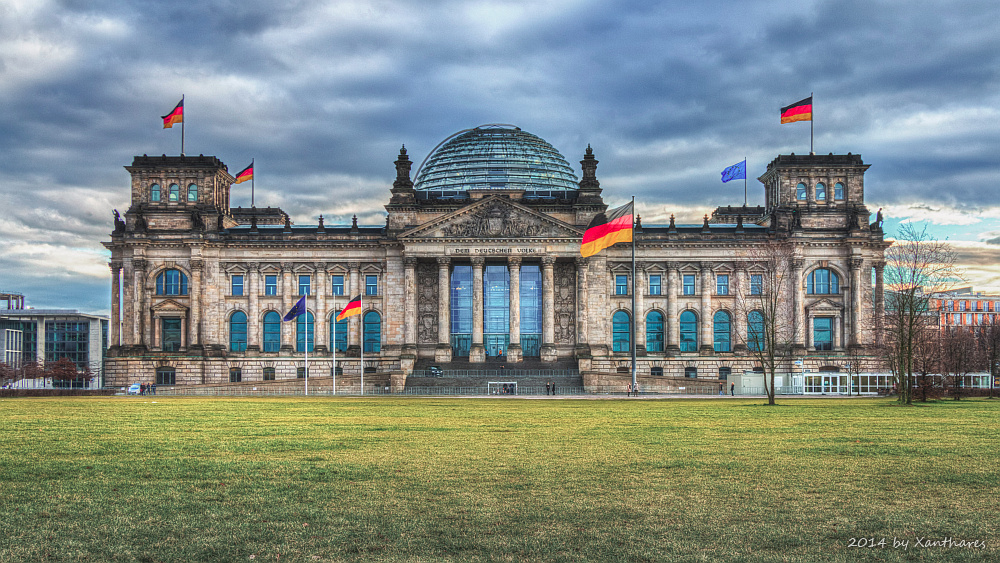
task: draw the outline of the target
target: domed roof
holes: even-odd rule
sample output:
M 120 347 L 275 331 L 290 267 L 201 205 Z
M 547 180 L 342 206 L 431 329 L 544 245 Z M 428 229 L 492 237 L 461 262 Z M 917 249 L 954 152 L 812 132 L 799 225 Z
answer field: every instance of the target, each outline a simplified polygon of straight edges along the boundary
M 546 141 L 513 125 L 489 124 L 459 132 L 446 139 L 434 149 L 417 170 L 415 190 L 433 190 L 462 191 L 474 189 L 521 189 L 533 192 L 578 190 L 578 180 L 565 158 Z

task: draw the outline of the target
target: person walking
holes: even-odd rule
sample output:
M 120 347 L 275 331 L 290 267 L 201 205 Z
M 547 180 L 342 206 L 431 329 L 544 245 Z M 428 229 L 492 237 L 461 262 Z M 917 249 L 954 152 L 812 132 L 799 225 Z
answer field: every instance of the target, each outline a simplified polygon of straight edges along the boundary
M 720 396 L 724 396 L 724 384 L 720 382 L 719 387 L 719 394 Z
M 547 396 L 549 395 L 550 387 L 550 382 L 546 382 L 545 386 L 546 390 L 546 394 Z
M 735 394 L 735 383 L 731 383 L 730 390 L 731 394 L 734 398 Z

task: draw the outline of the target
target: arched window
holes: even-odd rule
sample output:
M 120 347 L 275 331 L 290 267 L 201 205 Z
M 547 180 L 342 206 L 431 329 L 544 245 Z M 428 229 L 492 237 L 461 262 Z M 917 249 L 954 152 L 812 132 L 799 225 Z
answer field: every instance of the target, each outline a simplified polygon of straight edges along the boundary
M 713 331 L 714 337 L 713 339 L 714 351 L 719 352 L 731 352 L 731 318 L 728 312 L 722 311 L 718 311 L 713 318 Z
M 230 318 L 230 347 L 231 351 L 241 352 L 246 351 L 247 345 L 247 317 L 245 313 L 241 311 L 235 311 Z
M 613 352 L 624 352 L 630 350 L 630 317 L 628 313 L 620 310 L 614 313 L 612 318 L 613 348 Z
M 161 199 L 161 191 L 159 183 L 155 183 L 150 186 L 151 202 L 159 202 Z
M 375 353 L 380 352 L 381 346 L 381 319 L 379 314 L 374 311 L 370 311 L 365 313 L 363 318 L 364 352 L 369 353 Z
M 691 311 L 684 311 L 680 316 L 679 321 L 680 351 L 685 352 L 693 352 L 697 351 L 698 345 L 697 335 L 698 321 L 696 314 Z
M 763 315 L 758 311 L 751 311 L 747 317 L 748 322 L 747 329 L 747 348 L 752 351 L 761 351 L 765 349 L 766 345 L 764 330 L 764 322 Z
M 331 327 L 329 346 L 331 350 L 335 350 L 343 352 L 347 350 L 348 321 L 346 319 L 339 322 L 335 322 L 337 313 L 335 313 L 330 316 L 329 322 Z
M 196 184 L 192 183 L 193 184 L 189 184 L 187 192 L 187 200 L 190 202 L 196 202 L 198 198 L 198 188 Z
M 313 313 L 307 312 L 297 317 L 296 322 L 296 351 L 301 352 L 305 350 L 306 341 L 308 335 L 308 351 L 312 352 L 314 349 L 315 338 L 314 321 Z
M 839 277 L 834 271 L 824 268 L 819 268 L 810 273 L 807 279 L 807 294 L 839 294 Z
M 263 317 L 263 352 L 277 352 L 280 350 L 281 330 L 281 317 L 276 311 L 270 311 Z
M 845 200 L 845 187 L 843 183 L 837 182 L 834 187 L 834 200 Z
M 646 316 L 646 350 L 649 352 L 660 352 L 664 351 L 664 317 L 660 312 L 652 311 Z
M 796 190 L 796 199 L 804 202 L 807 198 L 807 189 L 805 183 L 798 183 Z
M 188 283 L 186 275 L 181 271 L 174 269 L 169 269 L 159 274 L 156 279 L 156 295 L 188 295 Z
M 825 184 L 821 183 L 817 183 L 815 188 L 816 192 L 816 200 L 826 200 L 826 189 Z
M 170 184 L 169 189 L 169 201 L 179 201 L 179 188 L 178 184 Z

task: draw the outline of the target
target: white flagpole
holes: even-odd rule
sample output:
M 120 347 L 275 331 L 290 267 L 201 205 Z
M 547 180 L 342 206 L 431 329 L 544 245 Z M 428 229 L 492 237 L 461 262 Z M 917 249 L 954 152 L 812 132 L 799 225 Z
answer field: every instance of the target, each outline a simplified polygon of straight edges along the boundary
M 332 371 L 332 394 L 336 396 L 336 344 L 337 346 L 336 337 L 336 329 L 337 319 L 338 314 L 334 316 L 333 328 L 332 349 L 333 366 Z
M 364 366 L 363 362 L 364 334 L 364 330 L 363 319 L 364 315 L 363 308 L 363 297 L 364 291 L 362 290 L 359 297 L 359 301 L 361 313 L 361 333 L 360 337 L 361 343 L 360 349 L 361 371 L 361 394 L 363 397 L 364 391 Z
M 308 319 L 308 293 L 304 302 L 306 306 L 303 314 L 305 318 L 304 322 L 305 326 L 305 339 L 304 346 L 305 358 L 304 377 L 305 381 L 304 394 L 308 396 L 308 346 L 309 342 Z

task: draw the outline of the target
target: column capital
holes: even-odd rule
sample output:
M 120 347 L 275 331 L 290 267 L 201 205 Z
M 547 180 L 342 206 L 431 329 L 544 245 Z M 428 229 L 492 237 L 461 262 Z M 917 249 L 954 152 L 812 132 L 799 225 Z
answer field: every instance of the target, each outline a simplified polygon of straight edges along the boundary
M 417 263 L 417 257 L 407 256 L 403 258 L 404 265 L 409 268 L 413 268 L 416 267 Z
M 360 262 L 355 261 L 353 262 L 349 262 L 348 264 L 348 268 L 353 271 L 361 270 L 360 269 Z
M 120 260 L 113 260 L 108 262 L 109 268 L 114 272 L 121 270 L 123 266 L 123 262 Z
M 803 270 L 805 262 L 803 258 L 793 258 L 789 260 L 789 262 L 793 269 L 798 270 Z
M 470 260 L 473 266 L 482 266 L 485 262 L 485 258 L 480 256 L 475 256 L 470 258 Z
M 577 266 L 581 268 L 586 267 L 589 263 L 589 258 L 580 256 L 575 258 L 575 262 Z
M 703 271 L 710 271 L 712 268 L 714 264 L 713 262 L 704 261 L 700 261 L 702 262 L 699 262 L 700 269 Z
M 203 260 L 199 258 L 195 259 L 191 259 L 189 262 L 192 272 L 193 273 L 198 270 L 201 270 L 204 264 Z
M 556 261 L 556 258 L 552 256 L 544 256 L 541 261 L 543 266 L 549 267 L 553 267 Z
M 132 265 L 134 270 L 145 270 L 148 264 L 146 260 L 142 258 L 132 258 Z
M 849 266 L 851 270 L 857 270 L 861 268 L 864 262 L 862 258 L 857 257 L 849 259 Z
M 519 267 L 522 262 L 522 258 L 519 256 L 509 256 L 507 259 L 509 266 L 515 267 Z
M 281 262 L 280 265 L 281 271 L 284 273 L 289 273 L 291 272 L 293 267 L 293 263 L 289 262 Z
M 886 264 L 884 261 L 878 261 L 873 264 L 877 271 L 881 273 L 883 270 Z
M 677 262 L 673 261 L 669 261 L 665 263 L 665 265 L 666 269 L 671 272 L 678 272 L 680 268 L 680 264 Z
M 260 268 L 259 264 L 255 262 L 249 262 L 251 263 L 247 263 L 246 267 L 248 272 L 252 272 L 255 273 L 259 272 Z
M 316 262 L 314 266 L 317 273 L 323 272 L 326 270 L 327 264 L 324 262 Z
M 437 262 L 439 266 L 447 267 L 450 263 L 451 262 L 451 258 L 447 256 L 440 256 L 438 257 L 437 258 Z

